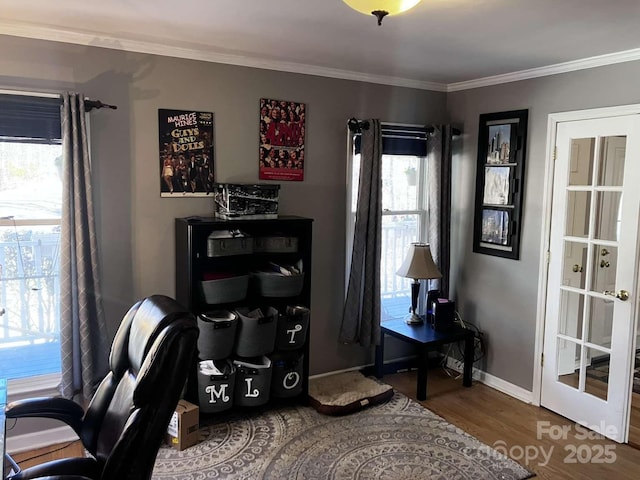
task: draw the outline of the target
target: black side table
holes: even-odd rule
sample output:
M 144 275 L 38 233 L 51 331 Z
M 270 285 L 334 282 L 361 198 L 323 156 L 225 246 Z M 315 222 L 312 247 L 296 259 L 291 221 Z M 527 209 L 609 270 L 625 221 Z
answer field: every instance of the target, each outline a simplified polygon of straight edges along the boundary
M 402 319 L 387 320 L 381 324 L 381 338 L 380 345 L 376 346 L 376 354 L 375 365 L 376 377 L 380 379 L 383 377 L 384 357 L 384 341 L 385 335 L 390 335 L 399 339 L 419 346 L 418 361 L 417 400 L 426 400 L 427 378 L 427 366 L 428 352 L 444 345 L 460 341 L 465 341 L 464 357 L 463 382 L 464 387 L 472 387 L 472 374 L 474 351 L 474 334 L 472 330 L 459 327 L 446 331 L 436 331 L 426 322 L 420 325 L 409 325 Z

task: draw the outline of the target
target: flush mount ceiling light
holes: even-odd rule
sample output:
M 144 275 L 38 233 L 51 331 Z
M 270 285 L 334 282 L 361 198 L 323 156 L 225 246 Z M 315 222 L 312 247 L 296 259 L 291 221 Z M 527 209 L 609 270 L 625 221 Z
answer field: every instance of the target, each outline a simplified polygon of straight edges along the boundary
M 378 21 L 378 25 L 381 25 L 382 19 L 388 15 L 392 15 L 404 12 L 412 8 L 422 0 L 343 0 L 346 4 L 355 10 L 364 14 L 371 14 L 377 17 Z

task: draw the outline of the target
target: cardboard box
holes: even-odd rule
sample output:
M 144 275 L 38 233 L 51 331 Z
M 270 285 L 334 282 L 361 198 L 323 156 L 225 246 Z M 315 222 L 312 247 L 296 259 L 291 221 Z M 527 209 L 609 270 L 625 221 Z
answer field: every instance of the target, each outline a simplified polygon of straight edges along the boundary
M 192 446 L 197 444 L 199 440 L 199 407 L 185 400 L 180 400 L 167 428 L 167 442 L 175 448 L 181 451 Z

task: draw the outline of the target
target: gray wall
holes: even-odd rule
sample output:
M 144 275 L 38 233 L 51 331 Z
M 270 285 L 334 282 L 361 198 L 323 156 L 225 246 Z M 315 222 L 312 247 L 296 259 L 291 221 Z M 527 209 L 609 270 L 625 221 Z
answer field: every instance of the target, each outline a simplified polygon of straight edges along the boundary
M 154 293 L 174 294 L 173 218 L 213 212 L 210 199 L 164 199 L 159 196 L 157 108 L 195 109 L 215 112 L 215 174 L 218 181 L 257 182 L 257 106 L 260 97 L 282 98 L 308 104 L 305 182 L 282 182 L 281 213 L 314 217 L 312 303 L 311 373 L 319 373 L 372 362 L 371 352 L 337 343 L 344 288 L 344 273 L 346 119 L 353 116 L 405 123 L 440 123 L 448 119 L 464 132 L 455 140 L 452 230 L 452 293 L 464 318 L 477 324 L 486 333 L 489 349 L 485 367 L 490 374 L 530 390 L 532 383 L 541 223 L 547 115 L 554 112 L 636 103 L 640 103 L 640 90 L 633 79 L 640 78 L 640 61 L 447 94 L 125 52 L 114 50 L 0 36 L 0 87 L 55 92 L 70 88 L 119 106 L 117 111 L 102 110 L 91 113 L 91 132 L 96 188 L 96 201 L 106 309 L 112 335 L 124 311 L 137 298 Z M 478 116 L 482 113 L 527 108 L 530 112 L 521 260 L 516 261 L 472 253 L 473 203 L 475 183 Z
M 174 295 L 174 217 L 212 214 L 213 200 L 204 198 L 159 198 L 159 175 L 157 109 L 161 108 L 212 111 L 215 115 L 215 172 L 217 182 L 258 182 L 258 103 L 261 96 L 307 103 L 305 182 L 282 182 L 280 212 L 314 218 L 312 296 L 311 374 L 320 373 L 372 362 L 373 354 L 358 347 L 339 345 L 337 339 L 343 302 L 344 277 L 346 121 L 349 117 L 378 118 L 391 122 L 412 123 L 443 123 L 446 117 L 446 94 L 433 92 L 141 54 L 106 49 L 0 36 L 0 56 L 3 60 L 0 87 L 53 91 L 72 89 L 117 106 L 117 110 L 99 110 L 91 113 L 91 135 L 94 172 L 97 181 L 96 202 L 106 310 L 113 334 L 124 311 L 138 298 L 155 293 Z
M 529 390 L 533 389 L 533 376 L 539 266 L 541 246 L 543 188 L 545 173 L 547 122 L 549 113 L 640 103 L 640 89 L 636 80 L 640 77 L 640 62 L 627 63 L 483 88 L 449 93 L 447 97 L 449 120 L 455 125 L 462 127 L 464 134 L 456 140 L 453 170 L 452 229 L 452 290 L 463 318 L 479 326 L 485 333 L 488 345 L 488 352 L 484 368 L 490 374 Z M 529 108 L 528 152 L 526 162 L 526 178 L 521 251 L 519 262 L 472 252 L 474 199 L 476 173 L 478 118 L 481 113 L 496 112 Z

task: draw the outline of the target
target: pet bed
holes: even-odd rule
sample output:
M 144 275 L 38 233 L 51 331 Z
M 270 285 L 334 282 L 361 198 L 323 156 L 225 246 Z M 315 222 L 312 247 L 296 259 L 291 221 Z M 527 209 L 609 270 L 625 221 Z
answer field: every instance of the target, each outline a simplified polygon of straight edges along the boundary
M 369 406 L 386 402 L 393 397 L 394 392 L 392 387 L 378 382 L 370 378 L 365 377 L 360 373 L 355 371 L 311 379 L 309 383 L 309 394 L 311 406 L 321 413 L 328 415 L 343 415 L 355 412 Z

